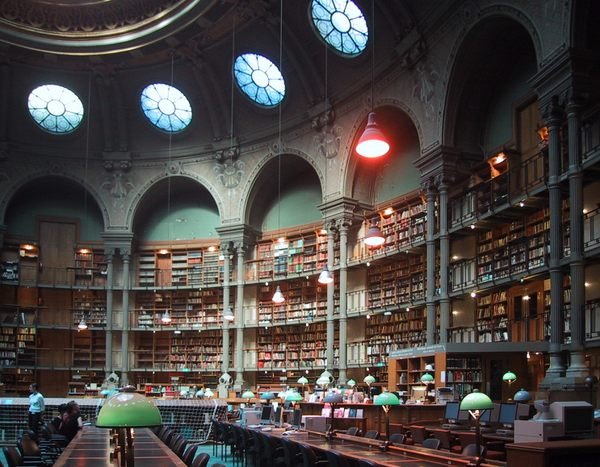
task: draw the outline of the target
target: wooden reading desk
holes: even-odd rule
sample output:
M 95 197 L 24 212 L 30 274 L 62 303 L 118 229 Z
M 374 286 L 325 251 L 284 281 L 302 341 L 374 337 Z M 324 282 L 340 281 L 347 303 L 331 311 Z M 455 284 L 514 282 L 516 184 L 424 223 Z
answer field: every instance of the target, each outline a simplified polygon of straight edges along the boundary
M 110 430 L 93 426 L 85 426 L 71 442 L 56 461 L 53 467 L 115 467 L 119 466 L 117 458 L 111 460 Z M 134 428 L 134 443 L 135 463 L 139 466 L 166 467 L 186 467 L 185 463 L 160 440 L 156 436 L 149 428 Z
M 474 458 L 443 451 L 429 449 L 418 446 L 399 445 L 395 446 L 389 445 L 386 441 L 370 439 L 338 433 L 330 441 L 325 434 L 320 432 L 311 432 L 303 431 L 291 432 L 286 436 L 283 429 L 273 429 L 265 434 L 277 437 L 287 437 L 287 439 L 308 445 L 316 451 L 333 451 L 356 460 L 366 459 L 384 467 L 433 467 L 445 465 L 466 465 L 473 462 Z M 505 466 L 503 462 L 486 461 L 482 466 Z

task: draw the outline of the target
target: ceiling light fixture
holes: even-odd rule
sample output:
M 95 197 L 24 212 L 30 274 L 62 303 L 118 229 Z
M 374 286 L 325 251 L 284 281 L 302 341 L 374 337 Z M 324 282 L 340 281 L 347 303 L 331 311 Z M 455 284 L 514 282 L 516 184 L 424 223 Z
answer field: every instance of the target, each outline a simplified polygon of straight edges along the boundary
M 82 317 L 77 327 L 79 331 L 88 329 L 88 326 L 86 322 L 84 317 Z
M 372 3 L 371 22 L 372 26 L 371 31 L 371 38 L 372 42 L 371 47 L 372 60 L 371 67 L 371 111 L 368 115 L 367 120 L 367 124 L 356 146 L 356 152 L 361 156 L 367 158 L 376 158 L 384 156 L 389 152 L 390 146 L 385 136 L 379 127 L 376 120 L 376 114 L 373 109 L 374 107 L 374 77 L 375 55 L 375 23 L 374 19 L 375 9 L 375 1 L 373 0 Z
M 380 246 L 385 243 L 385 239 L 378 225 L 376 220 L 372 220 L 364 239 L 364 242 L 367 246 L 375 248 Z
M 333 274 L 332 274 L 327 265 L 325 265 L 322 271 L 319 276 L 318 281 L 319 283 L 324 284 L 329 284 L 333 282 L 334 280 Z
M 224 320 L 231 322 L 233 322 L 235 318 L 233 311 L 231 307 L 228 307 L 224 310 L 223 315 Z
M 161 317 L 161 322 L 164 324 L 170 324 L 172 320 L 168 309 L 164 311 Z
M 285 301 L 285 298 L 282 293 L 279 284 L 276 288 L 276 290 L 272 298 L 272 301 L 277 304 L 282 303 Z

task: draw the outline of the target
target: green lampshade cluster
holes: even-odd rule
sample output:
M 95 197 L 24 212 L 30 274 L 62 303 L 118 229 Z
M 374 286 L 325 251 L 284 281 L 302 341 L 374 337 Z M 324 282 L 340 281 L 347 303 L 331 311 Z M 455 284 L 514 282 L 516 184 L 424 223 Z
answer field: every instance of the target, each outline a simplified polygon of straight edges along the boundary
M 251 399 L 255 397 L 255 395 L 252 391 L 248 390 L 247 390 L 240 396 L 244 399 Z
M 374 377 L 370 374 L 366 376 L 363 381 L 368 385 L 370 386 L 372 384 L 376 381 L 375 377 Z
M 489 396 L 476 390 L 469 394 L 461 401 L 460 406 L 460 410 L 467 410 L 471 411 L 493 409 L 493 403 Z
M 378 406 L 385 406 L 400 405 L 400 401 L 398 397 L 393 393 L 385 391 L 377 396 L 375 399 L 374 404 Z
M 308 384 L 308 380 L 305 376 L 301 376 L 298 380 L 297 383 L 303 385 Z
M 113 396 L 104 403 L 97 417 L 96 426 L 103 428 L 129 428 L 158 426 L 162 425 L 162 419 L 159 410 L 154 404 L 153 400 L 137 393 L 127 392 L 123 392 Z
M 269 400 L 275 399 L 275 395 L 273 392 L 269 391 L 268 391 L 261 394 L 261 398 L 262 400 L 271 401 Z
M 353 379 L 351 379 L 347 381 L 347 386 L 351 388 L 354 388 L 356 385 L 356 381 Z

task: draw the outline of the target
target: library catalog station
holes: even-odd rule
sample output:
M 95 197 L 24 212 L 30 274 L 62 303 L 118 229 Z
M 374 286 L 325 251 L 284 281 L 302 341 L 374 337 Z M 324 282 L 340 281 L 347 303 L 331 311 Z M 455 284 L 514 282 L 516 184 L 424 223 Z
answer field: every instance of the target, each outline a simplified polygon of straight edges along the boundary
M 351 428 L 378 432 L 382 443 L 397 432 L 417 446 L 439 434 L 431 427 L 452 432 L 444 451 L 460 450 L 459 432 L 481 427 L 480 436 L 499 436 L 502 446 L 484 445 L 504 463 L 509 457 L 505 441 L 590 442 L 596 437 L 594 411 L 600 403 L 600 113 L 600 5 L 593 1 L 544 2 L 480 0 L 433 2 L 386 0 L 192 0 L 53 2 L 0 0 L 0 377 L 0 442 L 12 444 L 26 426 L 30 385 L 34 382 L 47 401 L 45 420 L 57 415 L 60 404 L 74 399 L 92 420 L 108 394 L 127 385 L 153 401 L 176 429 L 187 416 L 163 407 L 218 405 L 216 417 L 239 417 L 254 426 L 262 423 L 243 411 L 261 400 L 285 404 L 290 389 L 302 398 L 281 410 L 279 425 L 320 427 L 326 437 Z M 208 440 L 216 430 L 199 414 L 194 437 Z M 472 393 L 490 399 L 492 407 L 459 408 Z M 393 394 L 401 405 L 381 403 Z

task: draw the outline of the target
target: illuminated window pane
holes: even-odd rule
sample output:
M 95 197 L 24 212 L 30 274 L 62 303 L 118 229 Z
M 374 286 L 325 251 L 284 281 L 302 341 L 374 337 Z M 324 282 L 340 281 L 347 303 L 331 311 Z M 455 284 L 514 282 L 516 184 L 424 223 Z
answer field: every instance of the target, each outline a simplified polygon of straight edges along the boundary
M 271 107 L 275 106 L 281 102 L 285 95 L 285 83 L 280 71 L 276 65 L 268 59 L 260 55 L 251 53 L 247 53 L 237 57 L 234 64 L 234 73 L 237 84 L 242 91 L 252 100 L 258 104 L 267 107 Z
M 28 107 L 30 114 L 36 123 L 43 129 L 49 132 L 59 134 L 64 134 L 72 132 L 79 126 L 83 118 L 84 112 L 83 105 L 79 97 L 70 90 L 64 87 L 57 85 L 43 85 L 36 88 L 29 94 L 28 103 Z
M 162 130 L 175 133 L 183 130 L 190 124 L 192 117 L 192 111 L 191 106 L 187 98 L 177 89 L 169 85 L 161 83 L 156 83 L 147 86 L 142 92 L 141 97 L 141 108 L 145 115 L 152 124 Z
M 354 56 L 358 55 L 364 51 L 366 47 L 368 38 L 368 28 L 364 17 L 361 11 L 353 1 L 349 0 L 312 0 L 311 7 L 311 18 L 316 29 L 323 40 L 329 45 L 342 54 L 350 56 Z

